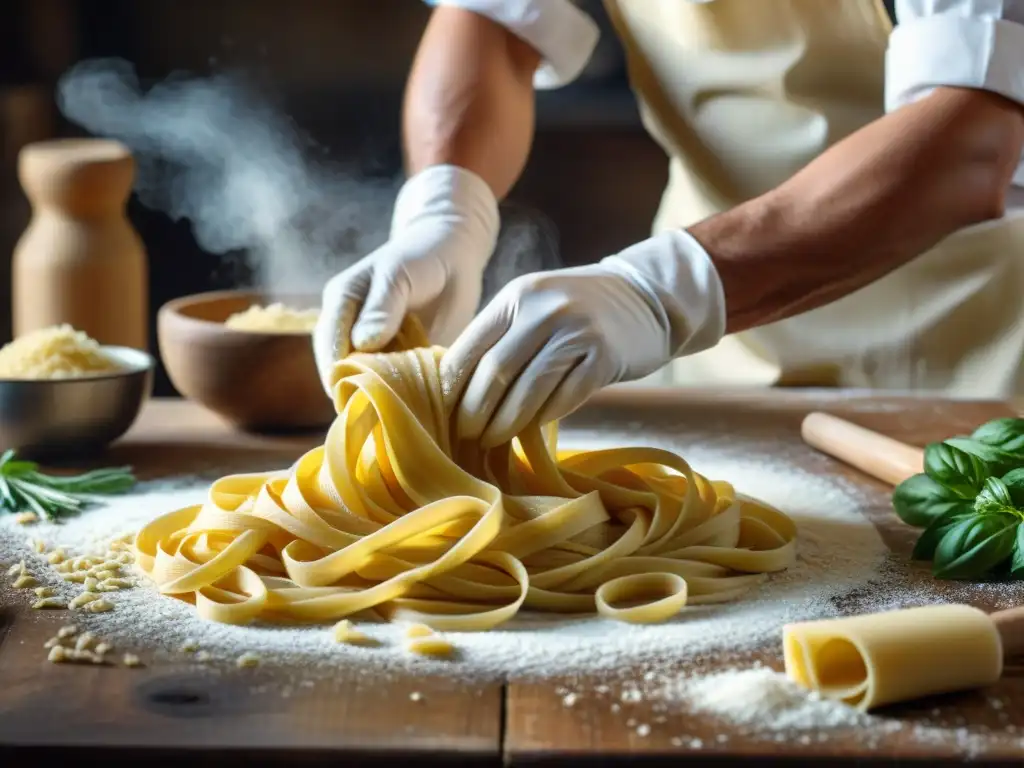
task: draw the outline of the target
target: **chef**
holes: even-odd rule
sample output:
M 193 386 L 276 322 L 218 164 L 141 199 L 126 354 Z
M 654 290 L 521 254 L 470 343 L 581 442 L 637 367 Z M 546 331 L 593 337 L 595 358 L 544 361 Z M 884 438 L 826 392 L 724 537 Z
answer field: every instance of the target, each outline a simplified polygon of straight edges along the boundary
M 482 273 L 497 244 L 499 207 L 527 163 L 534 129 L 534 90 L 569 84 L 584 68 L 599 36 L 593 20 L 568 0 L 436 0 L 409 78 L 402 114 L 408 177 L 395 202 L 389 242 L 328 282 L 313 343 L 323 377 L 347 350 L 377 351 L 393 337 L 407 311 L 426 321 L 432 342 L 448 346 L 441 371 L 458 403 L 457 430 L 488 445 L 507 440 L 534 417 L 544 422 L 565 416 L 605 385 L 656 375 L 678 384 L 780 386 L 793 385 L 939 391 L 947 395 L 1005 396 L 1024 392 L 1024 0 L 896 0 L 894 24 L 880 0 L 606 0 L 647 130 L 669 156 L 669 180 L 649 238 L 592 265 L 526 275 L 508 283 L 478 315 Z M 614 155 L 592 161 L 615 164 Z

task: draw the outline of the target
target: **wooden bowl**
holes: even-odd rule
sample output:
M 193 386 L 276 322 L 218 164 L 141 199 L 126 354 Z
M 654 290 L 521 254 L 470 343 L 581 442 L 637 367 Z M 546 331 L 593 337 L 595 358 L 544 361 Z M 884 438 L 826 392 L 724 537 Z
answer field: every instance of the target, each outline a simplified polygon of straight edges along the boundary
M 280 302 L 297 309 L 319 307 L 320 296 L 270 295 L 254 291 L 218 291 L 174 299 L 160 308 L 157 318 L 159 349 L 171 382 L 182 395 L 199 403 L 241 429 L 258 432 L 310 430 L 329 426 L 335 415 L 333 404 L 322 387 L 315 364 L 310 333 L 266 333 L 236 330 L 223 325 L 228 317 L 253 305 Z

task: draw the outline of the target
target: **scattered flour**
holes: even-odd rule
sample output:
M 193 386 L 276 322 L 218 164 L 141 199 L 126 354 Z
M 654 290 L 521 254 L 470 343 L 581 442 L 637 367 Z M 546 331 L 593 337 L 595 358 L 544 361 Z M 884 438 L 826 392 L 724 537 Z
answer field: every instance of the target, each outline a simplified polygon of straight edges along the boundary
M 221 625 L 197 619 L 190 604 L 156 594 L 143 579 L 142 587 L 110 594 L 117 610 L 91 620 L 107 638 L 172 652 L 197 640 L 200 648 L 217 656 L 234 658 L 245 651 L 258 653 L 264 658 L 332 666 L 348 662 L 363 667 L 423 668 L 486 677 L 546 677 L 585 671 L 616 671 L 642 663 L 691 658 L 717 649 L 744 650 L 776 641 L 783 622 L 835 614 L 832 598 L 866 584 L 882 567 L 885 549 L 874 528 L 857 511 L 857 499 L 826 479 L 804 474 L 790 467 L 715 455 L 695 464 L 695 468 L 711 477 L 731 480 L 740 490 L 767 500 L 793 516 L 800 526 L 799 563 L 734 604 L 690 608 L 674 621 L 655 626 L 625 625 L 591 617 L 522 616 L 501 630 L 484 633 L 448 633 L 460 653 L 458 663 L 413 657 L 403 649 L 403 627 L 363 623 L 358 627 L 379 642 L 377 646 L 363 647 L 336 644 L 327 626 L 294 628 Z M 79 587 L 65 584 L 25 542 L 31 537 L 78 552 L 94 548 L 121 534 L 135 530 L 156 515 L 205 500 L 208 482 L 178 480 L 173 488 L 160 483 L 141 484 L 136 491 L 59 524 L 16 525 L 4 518 L 0 530 L 0 559 L 16 562 L 23 556 L 38 564 L 31 570 L 62 597 L 72 597 Z
M 689 608 L 673 621 L 653 626 L 624 625 L 593 617 L 522 616 L 500 630 L 483 633 L 446 633 L 458 652 L 452 660 L 413 656 L 404 647 L 404 626 L 359 622 L 357 627 L 378 642 L 362 645 L 335 643 L 329 625 L 290 627 L 222 625 L 198 619 L 191 605 L 156 593 L 142 576 L 140 587 L 107 594 L 116 609 L 82 618 L 87 628 L 122 647 L 154 657 L 232 663 L 243 653 L 257 654 L 265 665 L 291 665 L 306 671 L 348 668 L 358 673 L 409 672 L 484 679 L 563 678 L 593 672 L 606 681 L 628 681 L 645 672 L 645 690 L 699 669 L 707 657 L 739 663 L 757 649 L 777 650 L 785 622 L 838 615 L 840 601 L 853 593 L 862 611 L 938 599 L 906 586 L 906 576 L 893 577 L 885 545 L 861 511 L 880 502 L 877 491 L 825 475 L 810 474 L 792 462 L 792 446 L 770 438 L 740 445 L 714 434 L 686 445 L 672 444 L 703 475 L 732 482 L 738 490 L 763 499 L 790 514 L 799 526 L 798 563 L 733 604 Z M 25 557 L 33 573 L 63 599 L 76 595 L 81 587 L 65 583 L 26 542 L 31 537 L 80 553 L 138 528 L 153 517 L 205 499 L 209 480 L 181 477 L 171 483 L 143 483 L 133 492 L 59 524 L 17 525 L 10 515 L 0 516 L 0 562 L 14 563 Z M 619 424 L 617 430 L 566 430 L 562 443 L 568 448 L 660 442 Z M 1009 597 L 1020 600 L 1020 590 Z
M 942 709 L 934 708 L 925 716 L 900 719 L 876 713 L 862 713 L 840 702 L 825 699 L 794 684 L 782 673 L 760 664 L 749 667 L 736 667 L 705 675 L 677 677 L 662 681 L 641 695 L 651 710 L 672 713 L 674 722 L 687 724 L 690 730 L 715 734 L 714 743 L 721 745 L 736 737 L 752 741 L 808 745 L 825 743 L 852 732 L 861 746 L 872 751 L 885 749 L 889 739 L 912 740 L 921 745 L 942 745 L 969 759 L 983 755 L 996 738 L 1024 751 L 1023 730 L 1009 722 L 1009 717 L 1000 715 L 996 726 L 970 725 L 959 713 L 946 718 Z M 685 745 L 694 750 L 705 749 L 705 743 L 699 736 L 673 735 L 669 742 L 676 747 Z M 997 714 L 1009 706 L 1004 699 L 989 697 L 988 706 Z M 655 722 L 666 722 L 667 718 L 661 715 Z M 958 711 L 953 703 L 951 714 Z
M 956 592 L 928 593 L 929 580 L 915 582 L 887 559 L 883 543 L 859 510 L 879 500 L 852 485 L 797 469 L 780 451 L 741 455 L 698 448 L 686 452 L 694 468 L 710 477 L 731 480 L 738 489 L 777 505 L 796 519 L 800 530 L 798 565 L 735 604 L 689 609 L 675 621 L 653 626 L 620 625 L 594 618 L 522 617 L 498 632 L 446 634 L 459 651 L 453 661 L 414 656 L 404 649 L 404 626 L 357 623 L 378 645 L 351 645 L 335 642 L 329 624 L 295 628 L 221 625 L 197 619 L 191 605 L 157 594 L 140 575 L 141 586 L 106 594 L 116 607 L 108 613 L 70 615 L 75 624 L 146 666 L 158 658 L 202 665 L 212 673 L 243 666 L 270 666 L 297 676 L 280 690 L 283 698 L 318 681 L 338 686 L 331 672 L 341 670 L 378 681 L 392 674 L 441 675 L 480 682 L 489 679 L 556 679 L 560 706 L 569 710 L 591 707 L 596 698 L 640 739 L 661 739 L 689 751 L 717 750 L 736 738 L 749 742 L 822 745 L 851 730 L 865 749 L 885 751 L 893 738 L 950 749 L 966 757 L 984 755 L 995 740 L 1024 750 L 1024 731 L 1009 722 L 1014 701 L 989 697 L 1000 727 L 970 725 L 955 708 L 908 720 L 858 712 L 800 689 L 778 672 L 749 659 L 759 649 L 777 653 L 783 622 L 838 614 L 837 602 L 856 592 L 861 610 L 884 610 L 904 604 L 956 598 Z M 59 524 L 18 525 L 10 515 L 0 517 L 0 563 L 26 561 L 29 571 L 66 600 L 82 588 L 62 581 L 35 546 L 37 540 L 79 553 L 97 549 L 160 514 L 205 500 L 208 479 L 180 478 L 173 482 L 139 484 L 136 491 Z M 1002 585 L 999 598 L 1021 602 L 1021 585 Z M 0 582 L 0 596 L 5 602 L 33 592 L 12 590 Z M 715 658 L 715 672 L 701 672 L 708 658 Z M 423 695 L 413 690 L 410 701 L 421 701 Z
M 710 715 L 736 725 L 755 726 L 762 730 L 782 731 L 865 726 L 870 724 L 871 718 L 842 703 L 821 698 L 789 681 L 785 675 L 767 667 L 762 666 L 745 669 L 731 669 L 703 677 L 689 678 L 673 681 L 655 695 L 659 698 L 683 704 L 689 712 Z

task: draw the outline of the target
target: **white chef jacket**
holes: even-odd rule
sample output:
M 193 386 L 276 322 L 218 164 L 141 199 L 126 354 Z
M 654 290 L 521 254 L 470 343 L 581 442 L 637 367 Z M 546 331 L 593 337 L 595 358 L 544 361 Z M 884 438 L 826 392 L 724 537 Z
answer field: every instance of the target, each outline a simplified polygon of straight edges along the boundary
M 653 231 L 684 227 L 771 189 L 846 134 L 944 85 L 988 90 L 1024 104 L 1024 0 L 897 0 L 894 30 L 877 0 L 604 0 L 626 51 L 645 126 L 670 156 L 670 180 Z M 1024 303 L 1006 298 L 1024 293 L 1024 156 L 1011 189 L 1007 222 L 964 229 L 905 267 L 832 305 L 724 339 L 717 347 L 671 364 L 662 380 L 691 384 L 796 384 L 942 390 L 949 394 L 1002 396 L 1024 392 Z M 430 5 L 456 5 L 492 19 L 532 45 L 543 56 L 533 82 L 538 89 L 556 88 L 573 81 L 585 67 L 600 36 L 595 22 L 569 0 L 426 0 Z M 808 67 L 829 70 L 808 75 Z
M 885 107 L 888 112 L 924 96 L 937 87 L 964 87 L 988 90 L 1024 104 L 1024 0 L 897 0 L 895 5 L 897 26 L 892 33 L 886 57 Z M 599 30 L 593 19 L 570 0 L 425 0 L 426 4 L 460 7 L 491 19 L 531 45 L 543 57 L 533 79 L 537 90 L 556 89 L 574 81 L 586 66 L 599 39 Z M 1024 156 L 1014 178 L 1016 197 L 1024 208 L 1024 204 Z M 710 3 L 716 0 L 679 0 L 683 2 Z

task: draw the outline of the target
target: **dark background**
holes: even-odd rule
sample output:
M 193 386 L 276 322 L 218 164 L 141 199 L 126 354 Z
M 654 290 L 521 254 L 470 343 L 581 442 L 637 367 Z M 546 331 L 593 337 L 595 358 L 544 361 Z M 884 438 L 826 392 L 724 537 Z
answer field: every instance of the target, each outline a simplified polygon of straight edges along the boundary
M 201 76 L 222 70 L 240 70 L 332 156 L 354 163 L 365 176 L 394 177 L 401 172 L 399 125 L 402 88 L 430 8 L 414 0 L 10 0 L 0 27 L 0 343 L 10 339 L 10 253 L 28 220 L 29 210 L 15 176 L 18 149 L 28 141 L 82 133 L 62 119 L 53 103 L 54 82 L 75 60 L 117 56 L 134 63 L 143 81 L 156 82 L 179 70 Z M 647 236 L 666 177 L 665 155 L 644 133 L 628 85 L 621 51 L 609 28 L 600 0 L 583 0 L 581 4 L 605 27 L 600 46 L 583 76 L 570 87 L 538 94 L 538 133 L 527 171 L 511 195 L 505 211 L 541 211 L 551 225 L 545 262 L 552 266 L 590 262 Z M 195 243 L 188 222 L 175 222 L 133 200 L 128 214 L 145 242 L 149 254 L 152 315 L 168 299 L 201 291 L 245 285 L 246 276 L 233 259 L 205 254 Z M 174 392 L 161 367 L 157 374 L 156 395 Z

